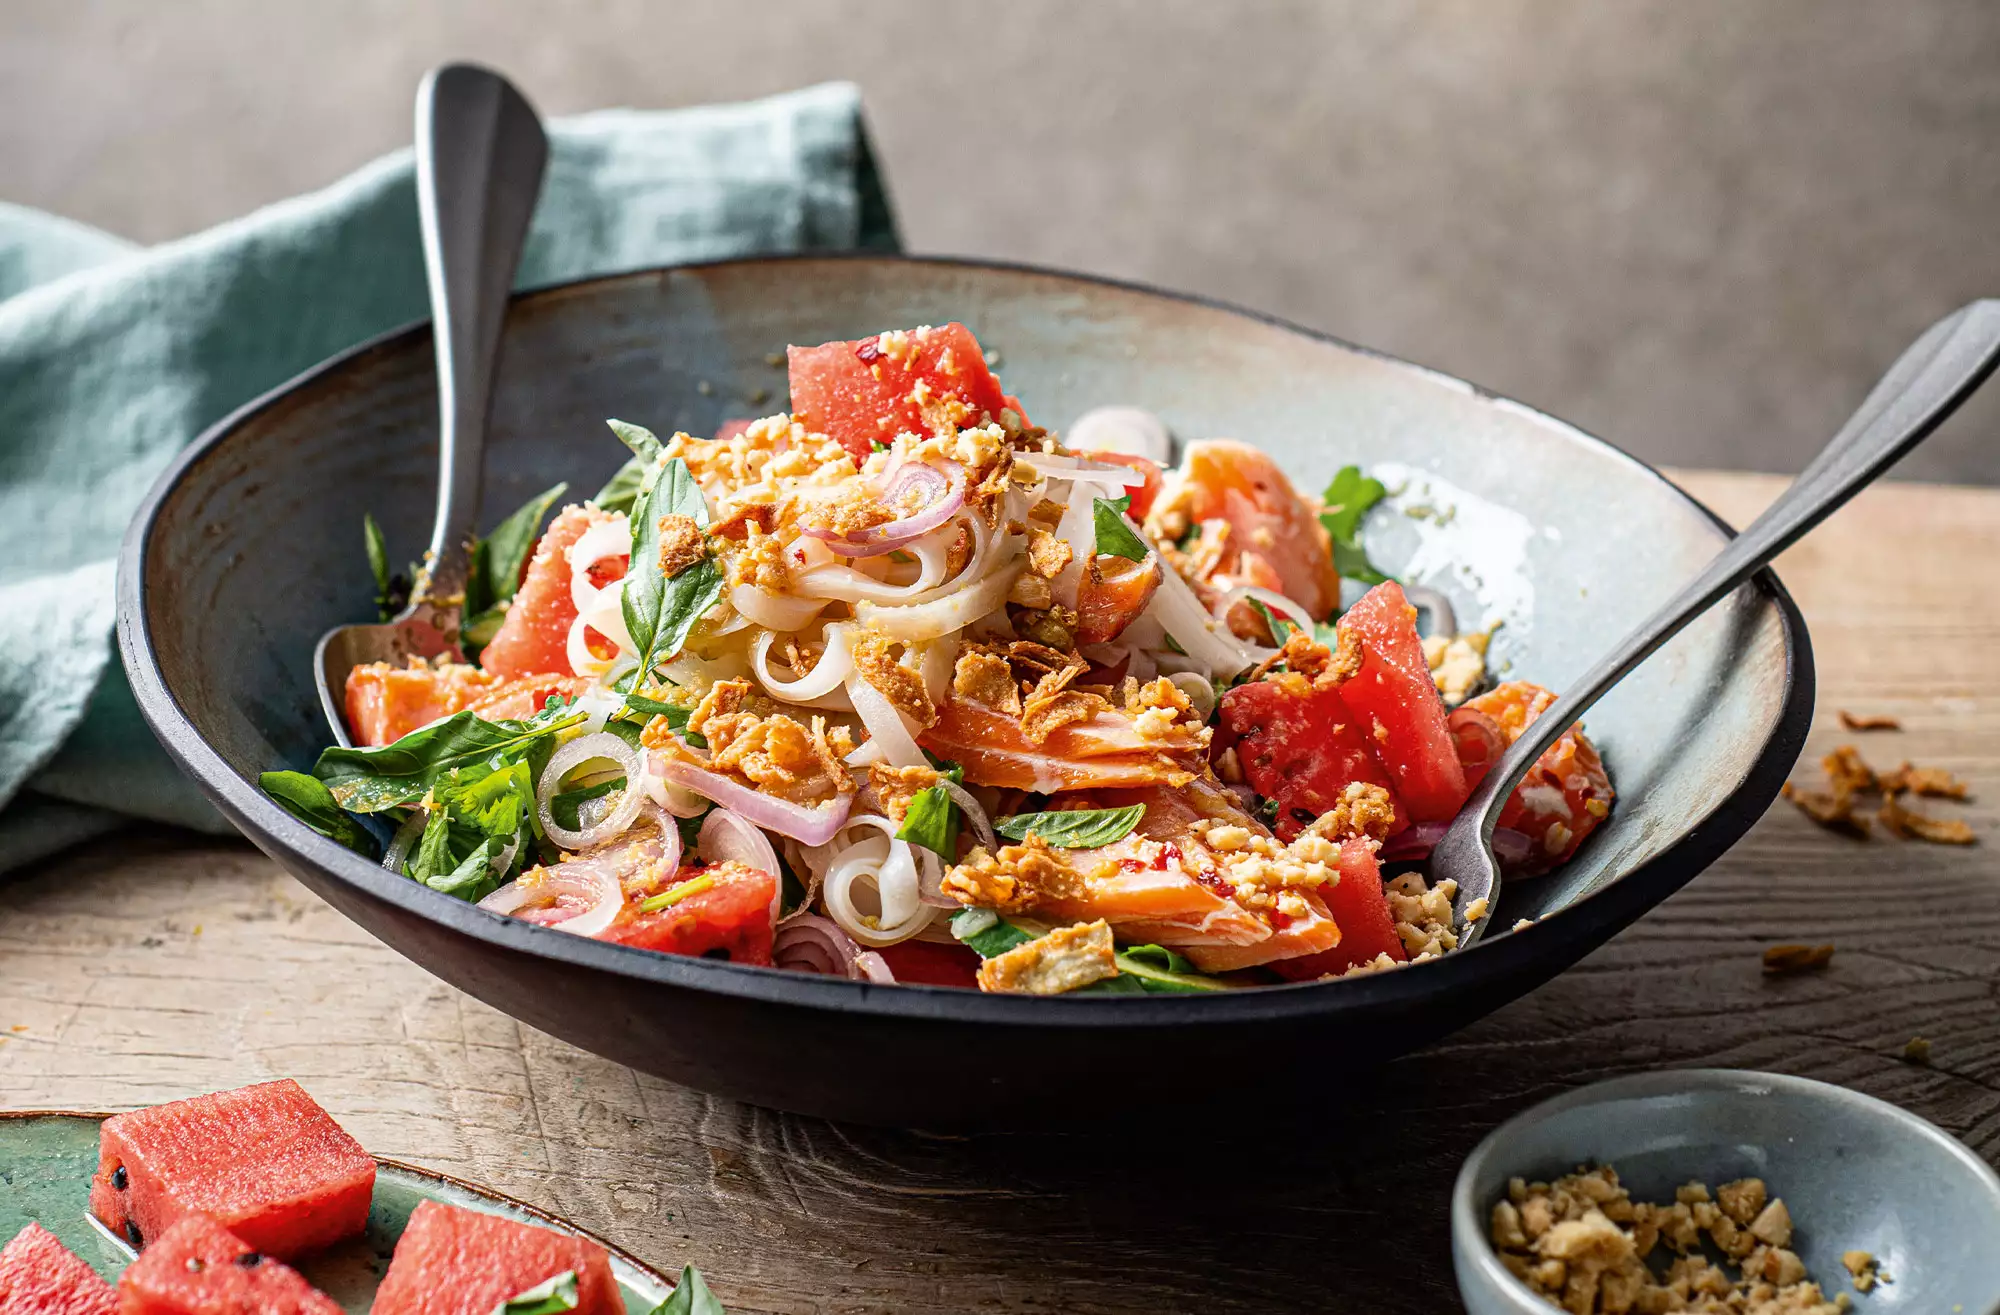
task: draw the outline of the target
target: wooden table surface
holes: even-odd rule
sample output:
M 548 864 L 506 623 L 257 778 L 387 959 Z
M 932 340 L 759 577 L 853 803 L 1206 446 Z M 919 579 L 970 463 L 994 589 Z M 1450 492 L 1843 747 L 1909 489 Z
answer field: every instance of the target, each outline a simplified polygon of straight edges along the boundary
M 2000 603 L 1989 574 L 2000 553 L 2000 492 L 1894 484 L 1867 492 L 1779 564 L 1807 616 L 1818 658 L 1820 711 L 1797 780 L 1834 744 L 1853 741 L 1879 766 L 1909 760 L 1949 768 L 1972 782 L 1974 803 L 1926 805 L 1971 820 L 1983 843 L 1966 849 L 1828 834 L 1780 802 L 1740 845 L 1676 897 L 1552 984 L 1331 1100 L 1320 1138 L 1281 1150 L 1202 1127 L 1176 1143 L 1036 1137 L 955 1140 L 836 1125 L 711 1099 L 572 1049 L 471 1000 L 373 942 L 247 846 L 133 830 L 0 885 L 0 1108 L 125 1108 L 286 1074 L 297 1077 L 372 1150 L 479 1180 L 606 1233 L 663 1270 L 698 1263 L 731 1311 L 1216 1311 L 1427 1312 L 1455 1309 L 1445 1205 L 1457 1165 L 1485 1130 L 1523 1106 L 1589 1080 L 1648 1068 L 1726 1064 L 1830 1079 L 1903 1105 L 2000 1160 Z M 1687 484 L 1734 524 L 1744 524 L 1783 484 L 1768 477 L 1693 473 Z M 1766 979 L 1759 952 L 1785 940 L 1836 944 L 1828 970 Z M 1835 720 L 1838 709 L 1900 716 L 1904 731 L 1849 734 Z M 1915 1035 L 1934 1042 L 1929 1067 L 1901 1058 Z M 1169 1055 L 1133 1082 L 1173 1081 Z

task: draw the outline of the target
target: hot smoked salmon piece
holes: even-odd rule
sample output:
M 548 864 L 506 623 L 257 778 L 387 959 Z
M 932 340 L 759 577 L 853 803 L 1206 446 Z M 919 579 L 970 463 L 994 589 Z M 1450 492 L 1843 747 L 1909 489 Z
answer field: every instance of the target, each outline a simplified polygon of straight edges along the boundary
M 1176 540 L 1186 528 L 1221 521 L 1228 527 L 1227 547 L 1212 572 L 1235 584 L 1274 585 L 1318 620 L 1327 618 L 1340 604 L 1340 581 L 1332 559 L 1330 538 L 1318 519 L 1319 504 L 1302 498 L 1271 456 L 1245 443 L 1219 439 L 1188 443 L 1180 472 L 1163 493 L 1148 522 L 1156 537 Z

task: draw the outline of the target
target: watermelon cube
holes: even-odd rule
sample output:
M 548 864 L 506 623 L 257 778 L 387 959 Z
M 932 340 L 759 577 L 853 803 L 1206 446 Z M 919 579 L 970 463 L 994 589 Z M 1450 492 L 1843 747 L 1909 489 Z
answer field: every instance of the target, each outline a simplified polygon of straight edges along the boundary
M 342 1315 L 342 1308 L 289 1267 L 256 1251 L 240 1238 L 203 1215 L 193 1214 L 185 1216 L 153 1241 L 125 1271 L 118 1286 L 118 1315 Z
M 286 1079 L 114 1116 L 102 1125 L 99 1165 L 89 1193 L 92 1212 L 114 1231 L 141 1247 L 191 1213 L 206 1214 L 261 1254 L 290 1260 L 362 1232 L 367 1222 L 376 1163 L 296 1082 Z
M 110 1315 L 118 1309 L 115 1291 L 89 1265 L 38 1224 L 30 1222 L 0 1253 L 0 1311 L 7 1315 Z
M 867 460 L 875 442 L 887 443 L 905 431 L 921 435 L 984 424 L 1011 407 L 1020 416 L 1020 404 L 1002 391 L 972 333 L 963 324 L 953 323 L 807 347 L 793 346 L 787 350 L 792 411 L 811 430 L 835 439 L 859 461 Z
M 604 1249 L 590 1240 L 496 1216 L 427 1200 L 418 1204 L 397 1244 L 390 1267 L 378 1289 L 370 1315 L 489 1315 L 512 1298 L 567 1272 L 575 1274 L 578 1300 L 574 1315 L 623 1315 L 623 1301 Z

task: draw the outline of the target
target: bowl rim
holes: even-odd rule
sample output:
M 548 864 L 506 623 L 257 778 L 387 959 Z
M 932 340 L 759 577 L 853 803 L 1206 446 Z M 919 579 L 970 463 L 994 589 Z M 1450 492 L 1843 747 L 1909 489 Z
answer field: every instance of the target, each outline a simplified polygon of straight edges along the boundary
M 2000 1215 L 2000 1175 L 1957 1137 L 1926 1119 L 1888 1101 L 1837 1084 L 1800 1076 L 1741 1069 L 1701 1067 L 1643 1071 L 1590 1083 L 1529 1106 L 1490 1131 L 1467 1156 L 1455 1178 L 1450 1205 L 1450 1229 L 1455 1257 L 1464 1257 L 1525 1314 L 1549 1308 L 1505 1268 L 1489 1240 L 1481 1207 L 1474 1199 L 1474 1181 L 1489 1161 L 1504 1154 L 1509 1144 L 1529 1127 L 1576 1109 L 1618 1100 L 1709 1091 L 1775 1095 L 1803 1105 L 1815 1101 L 1845 1104 L 1896 1128 L 1902 1137 L 1927 1142 L 1970 1171 L 1996 1213 Z M 1982 1311 L 1967 1315 L 2000 1315 L 2000 1297 Z
M 1785 653 L 1784 687 L 1769 738 L 1735 789 L 1666 849 L 1531 925 L 1420 965 L 1333 982 L 1311 981 L 1222 992 L 1108 997 L 1036 997 L 911 984 L 888 986 L 747 965 L 690 959 L 574 936 L 479 909 L 401 878 L 305 826 L 245 779 L 203 738 L 164 681 L 142 592 L 153 528 L 180 481 L 243 424 L 366 356 L 400 350 L 431 331 L 427 317 L 384 331 L 288 379 L 212 423 L 172 460 L 154 482 L 122 539 L 117 568 L 117 630 L 121 657 L 143 716 L 168 753 L 236 827 L 274 859 L 285 854 L 366 896 L 504 951 L 579 968 L 756 1002 L 890 1018 L 1040 1027 L 1220 1027 L 1299 1019 L 1341 1009 L 1410 1012 L 1452 984 L 1524 976 L 1545 981 L 1673 893 L 1740 839 L 1771 805 L 1804 745 L 1814 705 L 1815 673 L 1809 635 L 1797 605 L 1770 568 L 1758 572 L 1749 583 L 1777 610 Z M 1532 419 L 1557 438 L 1614 456 L 1701 515 L 1727 540 L 1735 529 L 1650 464 L 1566 421 L 1444 372 L 1217 298 L 1023 262 L 954 256 L 837 251 L 785 253 L 642 267 L 517 290 L 509 302 L 520 305 L 673 274 L 818 263 L 933 266 L 1058 280 L 1220 311 L 1386 363 Z M 1595 925 L 1602 934 L 1584 949 L 1565 954 L 1569 930 Z

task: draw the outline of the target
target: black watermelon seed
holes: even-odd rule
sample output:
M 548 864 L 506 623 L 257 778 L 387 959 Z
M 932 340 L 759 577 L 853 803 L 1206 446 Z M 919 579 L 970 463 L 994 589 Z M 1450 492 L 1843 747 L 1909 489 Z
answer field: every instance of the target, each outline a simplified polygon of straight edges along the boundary
M 237 1257 L 235 1263 L 245 1268 L 254 1268 L 261 1264 L 265 1258 L 259 1253 L 252 1251 L 243 1254 Z
M 129 1184 L 129 1177 L 126 1167 L 121 1164 L 114 1172 L 111 1178 L 111 1182 L 114 1189 L 122 1191 L 127 1189 Z
M 128 1219 L 125 1224 L 124 1230 L 131 1245 L 136 1248 L 144 1246 L 141 1231 L 135 1222 Z

